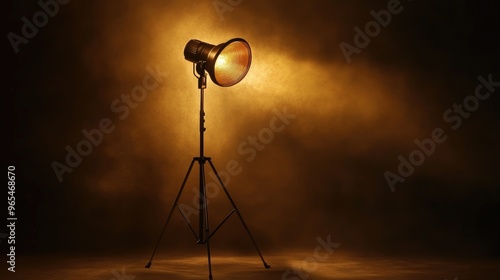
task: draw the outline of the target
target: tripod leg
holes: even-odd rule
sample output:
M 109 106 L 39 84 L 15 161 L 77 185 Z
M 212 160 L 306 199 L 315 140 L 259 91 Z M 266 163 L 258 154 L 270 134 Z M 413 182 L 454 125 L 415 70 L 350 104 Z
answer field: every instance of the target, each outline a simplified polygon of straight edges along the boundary
M 210 237 L 209 226 L 208 207 L 206 191 L 205 173 L 204 170 L 204 161 L 202 165 L 200 162 L 200 182 L 201 186 L 203 189 L 203 209 L 204 209 L 203 213 L 205 236 L 206 240 L 205 240 L 207 248 L 208 261 L 209 271 L 209 280 L 212 280 L 211 256 L 210 247 Z M 200 239 L 203 239 L 203 235 L 201 235 Z
M 235 203 L 231 197 L 229 193 L 221 179 L 216 169 L 211 160 L 212 159 L 208 159 L 208 161 L 217 178 L 220 185 L 224 191 L 230 202 L 235 210 L 241 221 L 243 226 L 245 229 L 251 240 L 261 259 L 265 268 L 268 269 L 271 267 L 267 264 L 264 259 L 257 245 L 246 224 Z
M 179 200 L 184 188 L 191 171 L 194 163 L 196 159 L 193 159 L 190 165 L 183 182 L 178 194 L 175 200 L 169 213 L 166 221 L 164 225 L 158 240 L 154 249 L 151 257 L 148 263 L 145 267 L 150 269 L 152 262 L 152 261 L 158 247 L 163 235 L 168 224 L 172 214 Z

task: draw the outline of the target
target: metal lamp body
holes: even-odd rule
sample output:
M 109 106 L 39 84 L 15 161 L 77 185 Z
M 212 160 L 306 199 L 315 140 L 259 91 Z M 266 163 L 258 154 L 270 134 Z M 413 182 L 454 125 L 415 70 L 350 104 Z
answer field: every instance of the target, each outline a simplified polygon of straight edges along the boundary
M 239 82 L 245 77 L 249 70 L 251 64 L 252 56 L 251 50 L 249 44 L 243 39 L 239 38 L 235 38 L 218 45 L 209 44 L 198 40 L 190 40 L 185 47 L 184 52 L 185 59 L 191 62 L 196 63 L 205 62 L 205 68 L 214 83 L 223 87 L 229 87 Z

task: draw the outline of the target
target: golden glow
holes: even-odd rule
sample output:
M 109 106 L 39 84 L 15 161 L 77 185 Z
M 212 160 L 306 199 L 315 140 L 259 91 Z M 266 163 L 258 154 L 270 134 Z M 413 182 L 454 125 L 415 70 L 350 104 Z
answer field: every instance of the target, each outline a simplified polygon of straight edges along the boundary
M 102 89 L 103 99 L 108 103 L 124 94 L 130 94 L 132 87 L 142 84 L 146 64 L 169 73 L 168 77 L 140 103 L 133 109 L 124 121 L 114 118 L 117 131 L 105 137 L 112 145 L 102 145 L 106 152 L 94 153 L 107 160 L 128 157 L 109 170 L 95 173 L 97 178 L 89 178 L 89 187 L 108 192 L 118 193 L 145 187 L 135 183 L 142 172 L 130 172 L 142 166 L 134 159 L 145 158 L 163 172 L 157 173 L 169 188 L 160 188 L 166 191 L 178 191 L 170 185 L 177 186 L 191 157 L 198 152 L 199 93 L 196 79 L 192 74 L 192 65 L 183 58 L 183 49 L 189 39 L 195 38 L 212 43 L 224 42 L 237 36 L 244 37 L 252 47 L 252 60 L 250 70 L 241 82 L 231 87 L 221 88 L 208 81 L 205 100 L 206 122 L 206 155 L 215 157 L 218 165 L 224 166 L 229 159 L 235 159 L 243 165 L 247 163 L 246 156 L 238 152 L 238 145 L 269 125 L 274 110 L 285 108 L 297 118 L 281 132 L 274 135 L 274 142 L 293 137 L 298 149 L 340 151 L 344 154 L 357 155 L 371 149 L 381 142 L 399 140 L 427 134 L 428 130 L 418 133 L 419 125 L 408 126 L 410 116 L 405 114 L 411 107 L 401 95 L 410 90 L 406 87 L 405 73 L 383 69 L 374 69 L 363 63 L 351 64 L 330 62 L 326 63 L 283 50 L 282 40 L 270 40 L 258 30 L 243 31 L 224 25 L 223 30 L 217 14 L 210 20 L 195 13 L 183 2 L 174 8 L 156 9 L 146 7 L 131 12 L 141 23 L 123 31 L 122 25 L 106 25 L 101 33 L 110 34 L 107 40 L 93 42 L 86 47 L 84 61 L 95 79 L 109 78 L 112 82 Z M 242 46 L 234 42 L 225 48 L 216 61 L 215 69 L 218 79 L 236 79 L 238 75 L 226 77 L 226 69 L 230 68 L 239 74 L 246 63 L 246 55 L 236 56 L 236 64 L 228 63 Z M 257 157 L 256 161 L 275 152 L 278 157 L 287 153 L 278 143 L 272 142 Z M 256 189 L 256 184 L 237 179 L 238 191 L 250 191 Z M 254 174 L 267 169 L 266 162 L 261 161 L 247 172 Z M 120 48 L 128 38 L 149 38 L 145 40 L 130 39 L 131 48 Z M 290 164 L 289 172 L 298 172 L 298 166 Z M 164 198 L 171 204 L 170 195 Z M 115 8 L 111 4 L 109 14 Z

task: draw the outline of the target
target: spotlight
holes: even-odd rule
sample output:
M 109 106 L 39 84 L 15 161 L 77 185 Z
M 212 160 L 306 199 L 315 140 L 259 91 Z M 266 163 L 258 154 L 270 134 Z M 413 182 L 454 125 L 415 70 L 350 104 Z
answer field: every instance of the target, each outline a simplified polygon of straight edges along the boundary
M 235 38 L 217 46 L 196 40 L 191 40 L 185 45 L 184 54 L 185 59 L 196 64 L 202 62 L 206 63 L 205 68 L 214 83 L 220 86 L 225 87 L 231 86 L 236 84 L 244 78 L 248 72 L 251 64 L 252 56 L 250 46 L 244 39 L 239 38 Z
M 145 267 L 150 268 L 155 254 L 166 228 L 175 209 L 178 209 L 196 239 L 196 243 L 207 246 L 209 274 L 209 279 L 212 279 L 211 255 L 210 250 L 210 239 L 218 230 L 232 215 L 236 213 L 255 248 L 262 261 L 265 268 L 269 269 L 270 267 L 265 261 L 241 214 L 218 173 L 210 157 L 206 157 L 204 153 L 204 134 L 205 130 L 204 91 L 206 87 L 206 71 L 209 74 L 213 82 L 218 85 L 224 87 L 228 87 L 236 84 L 244 78 L 249 70 L 252 57 L 249 44 L 243 39 L 239 38 L 235 38 L 217 46 L 196 40 L 190 40 L 185 47 L 184 52 L 185 59 L 193 63 L 193 74 L 198 80 L 198 87 L 200 90 L 200 125 L 199 129 L 200 135 L 200 155 L 192 160 L 178 194 L 173 204 L 151 257 Z M 209 227 L 208 204 L 206 188 L 205 171 L 205 164 L 208 163 L 216 177 L 220 187 L 224 192 L 233 207 L 233 208 L 226 217 L 212 232 Z M 199 210 L 199 218 L 198 235 L 189 221 L 185 216 L 181 210 L 178 203 L 195 162 L 199 163 L 199 205 L 197 205 Z

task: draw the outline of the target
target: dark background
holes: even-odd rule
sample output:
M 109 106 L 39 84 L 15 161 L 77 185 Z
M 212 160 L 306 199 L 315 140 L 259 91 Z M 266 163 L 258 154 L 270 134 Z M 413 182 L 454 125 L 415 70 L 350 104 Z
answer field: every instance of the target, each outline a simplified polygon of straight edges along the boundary
M 500 81 L 498 66 L 499 34 L 497 19 L 500 9 L 490 1 L 401 1 L 403 9 L 368 45 L 347 64 L 339 45 L 343 41 L 353 45 L 354 26 L 362 28 L 373 19 L 369 12 L 387 8 L 387 1 L 245 1 L 219 16 L 211 1 L 72 1 L 60 7 L 60 11 L 15 53 L 6 37 L 10 31 L 20 35 L 23 15 L 30 19 L 40 8 L 35 1 L 17 1 L 5 9 L 3 29 L 4 93 L 2 98 L 4 117 L 3 166 L 16 165 L 17 245 L 19 254 L 58 252 L 99 253 L 138 250 L 149 255 L 191 159 L 198 151 L 198 94 L 190 63 L 183 59 L 183 47 L 192 38 L 216 44 L 241 36 L 250 43 L 254 57 L 249 74 L 241 83 L 229 88 L 218 87 L 209 81 L 206 98 L 206 152 L 221 171 L 229 160 L 237 160 L 243 171 L 230 179 L 229 189 L 263 251 L 314 248 L 317 237 L 331 235 L 332 241 L 342 244 L 342 249 L 385 254 L 424 254 L 475 257 L 498 257 L 500 252 L 499 131 L 498 88 L 456 131 L 443 121 L 442 113 L 474 92 L 479 74 Z M 399 154 L 406 158 L 416 147 L 413 140 L 427 138 L 437 126 L 444 129 L 449 138 L 392 193 L 383 175 L 385 171 L 397 172 Z M 101 119 L 110 118 L 117 127 L 60 183 L 50 165 L 55 161 L 65 164 L 66 146 L 74 147 L 84 138 L 81 131 L 97 128 Z M 109 109 L 113 101 L 142 83 L 148 64 L 169 74 L 123 121 Z M 237 150 L 238 145 L 268 126 L 276 110 L 285 109 L 296 117 L 250 162 Z M 214 238 L 217 247 L 229 250 L 252 249 L 238 222 L 233 219 Z M 163 246 L 186 248 L 190 233 L 176 213 Z M 225 215 L 227 203 L 221 194 L 214 199 L 211 209 L 214 221 Z M 194 169 L 183 200 L 190 203 L 198 174 Z

